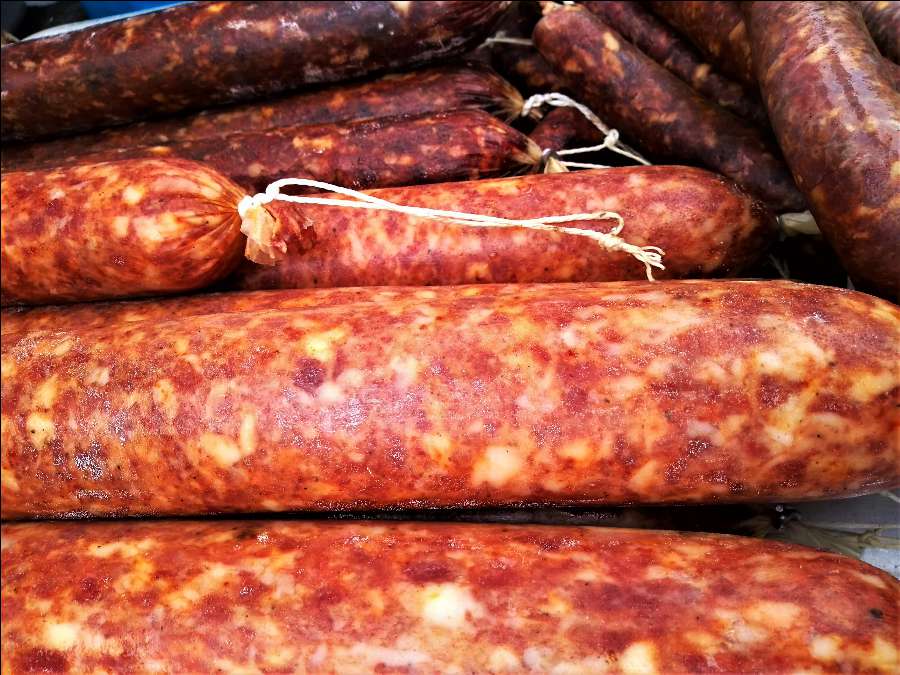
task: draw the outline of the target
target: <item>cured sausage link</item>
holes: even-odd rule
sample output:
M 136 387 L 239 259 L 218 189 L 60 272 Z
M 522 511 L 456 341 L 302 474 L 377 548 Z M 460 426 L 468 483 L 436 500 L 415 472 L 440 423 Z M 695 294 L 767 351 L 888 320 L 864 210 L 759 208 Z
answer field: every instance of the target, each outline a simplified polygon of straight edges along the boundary
M 900 386 L 896 363 L 900 308 L 861 293 L 784 282 L 684 281 L 408 289 L 390 301 L 187 317 L 166 322 L 125 323 L 100 329 L 27 335 L 24 339 L 2 341 L 2 518 L 461 506 L 781 501 L 851 495 L 900 486 L 895 402 Z
M 5 524 L 2 529 L 3 672 L 402 672 L 687 673 L 691 672 L 774 673 L 789 668 L 810 672 L 896 673 L 900 584 L 888 574 L 854 559 L 798 546 L 733 536 L 600 528 L 461 524 L 262 521 Z
M 706 98 L 739 116 L 765 128 L 768 124 L 765 110 L 757 96 L 750 95 L 741 85 L 729 80 L 718 73 L 716 67 L 707 62 L 671 28 L 657 19 L 636 1 L 587 1 L 581 3 L 651 58 L 689 84 Z
M 312 84 L 334 82 L 386 70 L 413 67 L 463 52 L 482 41 L 508 6 L 509 2 L 455 1 L 421 2 L 204 2 L 192 3 L 52 37 L 13 44 L 2 50 L 2 140 L 32 138 L 134 121 L 150 114 L 165 114 L 252 99 Z
M 315 235 L 315 244 L 298 255 L 289 255 L 275 267 L 245 263 L 231 279 L 237 287 L 248 289 L 396 285 L 445 285 L 467 283 L 606 281 L 647 278 L 644 265 L 623 251 L 611 251 L 581 237 L 516 229 L 475 228 L 441 220 L 425 220 L 397 213 L 305 205 L 296 209 L 290 220 L 302 220 Z M 723 177 L 691 167 L 629 167 L 596 171 L 574 172 L 564 176 L 538 175 L 370 191 L 372 195 L 395 203 L 519 219 L 614 210 L 624 218 L 623 238 L 637 246 L 655 245 L 665 250 L 665 270 L 653 270 L 658 278 L 735 275 L 765 252 L 773 234 L 773 217 L 763 206 Z M 603 220 L 579 222 L 579 227 L 608 231 L 615 221 Z
M 227 137 L 174 142 L 166 145 L 118 149 L 49 160 L 50 166 L 92 163 L 152 157 L 186 159 L 200 162 L 228 177 L 247 191 L 262 192 L 273 181 L 284 178 L 308 178 L 357 189 L 468 179 L 534 170 L 540 162 L 540 150 L 524 135 L 483 110 L 465 110 L 408 118 L 391 118 L 322 125 L 292 127 L 233 134 Z
M 182 292 L 206 286 L 228 274 L 239 261 L 245 243 L 236 206 L 245 193 L 227 178 L 198 163 L 173 159 L 146 159 L 74 166 L 58 170 L 7 172 L 2 174 L 2 304 L 45 304 Z
M 649 3 L 655 13 L 660 16 L 684 35 L 714 64 L 746 85 L 755 88 L 756 81 L 746 23 L 742 14 L 740 2 L 723 0 L 709 1 L 702 0 L 688 1 L 654 1 Z
M 627 139 L 656 158 L 699 163 L 730 177 L 777 212 L 802 210 L 804 202 L 787 168 L 760 130 L 702 97 L 687 84 L 651 59 L 586 9 L 576 6 L 565 6 L 547 13 L 534 30 L 535 43 L 541 53 L 573 86 L 578 85 L 586 103 L 609 125 L 620 130 Z
M 869 32 L 882 54 L 896 64 L 900 64 L 900 3 L 895 0 L 857 0 L 855 3 L 860 9 Z
M 850 3 L 805 2 L 801 3 L 750 3 L 748 10 L 754 57 L 769 115 L 783 152 L 819 226 L 854 281 L 896 299 L 900 294 L 900 276 L 896 262 L 900 256 L 900 153 L 900 94 L 889 80 L 885 64 L 867 32 L 859 11 Z
M 489 68 L 473 63 L 389 75 L 373 81 L 335 86 L 313 92 L 293 94 L 279 98 L 209 110 L 187 117 L 137 123 L 100 132 L 55 140 L 3 148 L 3 169 L 9 169 L 74 155 L 125 148 L 147 146 L 221 137 L 236 133 L 258 132 L 285 127 L 339 123 L 349 121 L 401 116 L 412 116 L 467 109 L 483 109 L 505 119 L 518 117 L 524 101 L 518 91 Z

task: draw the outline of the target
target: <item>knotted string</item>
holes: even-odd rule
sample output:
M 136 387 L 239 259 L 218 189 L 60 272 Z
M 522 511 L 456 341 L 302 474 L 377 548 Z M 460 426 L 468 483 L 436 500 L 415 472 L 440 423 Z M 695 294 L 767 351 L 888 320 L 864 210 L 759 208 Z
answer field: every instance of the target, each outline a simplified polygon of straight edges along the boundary
M 586 106 L 563 94 L 556 92 L 542 94 L 536 94 L 528 98 L 523 104 L 521 117 L 529 117 L 535 109 L 543 105 L 550 105 L 556 107 L 570 107 L 576 109 L 583 115 L 605 136 L 601 144 L 593 146 L 557 151 L 559 156 L 604 150 L 608 150 L 627 157 L 643 165 L 651 164 L 637 152 L 621 142 L 618 130 L 609 127 L 591 110 Z M 600 165 L 589 165 L 563 162 L 567 165 L 591 168 L 601 168 Z

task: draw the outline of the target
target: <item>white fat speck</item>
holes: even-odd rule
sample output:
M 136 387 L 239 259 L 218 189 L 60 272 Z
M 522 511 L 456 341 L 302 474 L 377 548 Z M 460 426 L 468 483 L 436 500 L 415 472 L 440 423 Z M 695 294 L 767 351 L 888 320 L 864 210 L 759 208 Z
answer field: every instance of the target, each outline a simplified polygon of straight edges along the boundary
M 351 655 L 363 659 L 373 666 L 380 664 L 390 668 L 399 668 L 416 666 L 429 662 L 432 657 L 420 651 L 395 649 L 363 643 L 357 643 L 348 651 Z

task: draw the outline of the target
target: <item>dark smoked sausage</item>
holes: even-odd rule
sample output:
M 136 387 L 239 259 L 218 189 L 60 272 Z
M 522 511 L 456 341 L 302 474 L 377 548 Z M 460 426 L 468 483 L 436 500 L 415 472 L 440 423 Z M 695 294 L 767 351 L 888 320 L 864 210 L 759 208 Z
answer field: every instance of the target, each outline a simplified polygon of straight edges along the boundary
M 822 672 L 891 675 L 897 671 L 900 584 L 888 574 L 851 558 L 793 545 L 744 537 L 603 528 L 427 523 L 256 521 L 217 521 L 9 524 L 2 528 L 2 668 L 4 673 L 515 673 L 668 675 L 703 672 L 742 673 Z
M 473 228 L 441 220 L 425 220 L 393 212 L 301 205 L 288 222 L 301 219 L 314 234 L 313 246 L 270 267 L 247 263 L 237 270 L 233 283 L 246 289 L 390 285 L 444 285 L 470 283 L 597 281 L 645 278 L 645 266 L 623 251 L 612 252 L 582 237 L 515 229 Z M 772 234 L 772 217 L 760 204 L 725 178 L 693 167 L 621 167 L 553 176 L 542 175 L 375 190 L 369 194 L 395 203 L 519 219 L 614 210 L 624 218 L 623 239 L 641 246 L 654 245 L 665 249 L 665 270 L 653 270 L 658 277 L 727 276 L 736 274 L 764 253 Z M 615 222 L 606 220 L 581 222 L 580 226 L 608 231 Z
M 274 128 L 337 123 L 348 121 L 434 113 L 468 109 L 482 109 L 504 119 L 512 119 L 521 113 L 523 100 L 518 91 L 489 68 L 469 63 L 385 76 L 373 81 L 335 86 L 313 92 L 294 94 L 275 99 L 210 110 L 188 117 L 137 123 L 100 132 L 44 142 L 19 145 L 3 149 L 3 168 L 6 169 L 67 156 L 121 148 L 147 146 L 220 137 L 235 133 L 259 132 Z
M 854 280 L 897 299 L 900 294 L 900 275 L 897 264 L 900 253 L 900 95 L 885 76 L 884 64 L 867 32 L 859 11 L 850 3 L 803 2 L 799 3 L 757 2 L 748 4 L 754 59 L 771 121 L 796 179 L 819 226 Z
M 573 87 L 577 84 L 587 104 L 609 125 L 618 129 L 639 148 L 658 158 L 701 163 L 731 178 L 777 212 L 803 210 L 804 202 L 787 168 L 760 130 L 705 99 L 687 84 L 651 59 L 588 11 L 578 6 L 564 6 L 548 13 L 538 24 L 534 33 L 535 43 L 543 55 Z
M 30 138 L 129 122 L 154 114 L 163 114 L 256 98 L 312 84 L 334 82 L 386 70 L 411 67 L 463 52 L 486 37 L 509 3 L 477 1 L 331 2 L 196 2 L 56 36 L 9 45 L 0 52 L 2 67 L 2 140 Z
M 604 135 L 582 113 L 572 108 L 561 107 L 553 109 L 545 115 L 529 136 L 541 150 L 558 150 L 571 147 L 573 143 L 588 145 L 595 145 L 603 142 Z
M 323 125 L 291 127 L 233 134 L 225 138 L 207 138 L 148 147 L 126 148 L 46 160 L 52 166 L 142 158 L 181 158 L 200 162 L 223 174 L 248 191 L 262 191 L 273 181 L 283 178 L 308 178 L 357 189 L 457 180 L 526 172 L 536 169 L 540 161 L 540 151 L 526 136 L 495 117 L 481 110 L 462 110 L 408 118 L 389 118 Z
M 895 0 L 858 0 L 854 3 L 859 7 L 863 15 L 865 23 L 874 41 L 883 55 L 896 64 L 900 64 L 900 3 Z
M 548 62 L 531 46 L 503 43 L 497 43 L 492 48 L 491 63 L 503 76 L 507 78 L 526 95 L 554 92 L 567 92 L 566 87 Z
M 649 4 L 654 11 L 689 39 L 707 58 L 710 62 L 749 87 L 756 88 L 756 75 L 754 71 L 747 29 L 741 9 L 742 3 L 728 0 L 662 1 L 653 0 Z
M 751 95 L 740 85 L 719 74 L 715 66 L 707 62 L 671 28 L 656 18 L 636 1 L 586 1 L 581 3 L 648 56 L 689 84 L 706 98 L 739 116 L 763 128 L 769 126 L 765 111 L 758 96 Z
M 239 262 L 245 243 L 236 207 L 245 192 L 227 178 L 200 164 L 182 160 L 147 159 L 74 166 L 58 170 L 9 172 L 2 174 L 2 304 L 45 304 L 173 293 L 201 288 L 222 278 Z M 302 228 L 286 226 L 294 245 L 302 247 Z M 280 204 L 266 206 L 261 216 L 275 220 Z
M 900 386 L 895 350 L 900 334 L 900 308 L 862 293 L 786 282 L 713 281 L 586 283 L 404 289 L 392 300 L 308 308 L 212 314 L 2 340 L 2 518 L 457 506 L 776 501 L 842 496 L 900 487 L 896 401 Z

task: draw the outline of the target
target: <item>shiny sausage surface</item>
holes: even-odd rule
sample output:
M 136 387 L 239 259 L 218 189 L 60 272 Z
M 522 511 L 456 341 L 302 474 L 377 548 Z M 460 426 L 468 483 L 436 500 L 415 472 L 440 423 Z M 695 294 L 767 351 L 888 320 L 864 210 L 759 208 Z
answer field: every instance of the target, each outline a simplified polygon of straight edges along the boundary
M 750 93 L 739 84 L 721 75 L 715 65 L 709 63 L 672 29 L 635 1 L 609 1 L 587 1 L 581 3 L 648 56 L 689 84 L 702 95 L 718 105 L 762 127 L 768 127 L 766 113 L 757 94 Z
M 389 302 L 208 315 L 4 339 L 2 358 L 2 518 L 452 506 L 787 501 L 872 492 L 899 486 L 896 346 L 900 337 L 900 308 L 862 293 L 782 282 L 685 281 L 452 287 L 408 289 Z
M 171 159 L 148 159 L 73 166 L 57 170 L 6 172 L 2 176 L 2 304 L 42 304 L 170 293 L 200 288 L 221 278 L 236 266 L 244 246 L 236 205 L 244 192 L 227 178 L 197 163 Z
M 625 252 L 609 250 L 584 237 L 522 229 L 476 228 L 442 220 L 427 220 L 396 213 L 299 204 L 292 211 L 314 234 L 316 243 L 299 255 L 290 255 L 274 267 L 244 263 L 232 279 L 236 286 L 247 289 L 390 285 L 444 285 L 466 283 L 597 281 L 647 278 L 644 265 Z M 615 210 L 625 220 L 621 238 L 640 246 L 653 245 L 665 249 L 665 270 L 653 270 L 659 278 L 736 274 L 760 256 L 772 237 L 772 216 L 763 206 L 723 177 L 696 168 L 665 167 L 633 167 L 575 172 L 563 175 L 538 175 L 370 191 L 372 195 L 395 203 L 519 219 Z M 608 231 L 616 224 L 613 219 L 577 222 L 578 227 Z
M 622 132 L 625 140 L 650 154 L 650 159 L 665 159 L 702 164 L 731 178 L 777 212 L 802 210 L 804 202 L 777 150 L 760 130 L 700 96 L 693 88 L 647 56 L 596 16 L 579 6 L 562 6 L 547 14 L 534 29 L 534 41 L 540 52 L 569 83 L 581 93 L 580 99 L 608 124 Z
M 464 52 L 485 37 L 510 3 L 506 2 L 455 1 L 369 2 L 207 2 L 189 3 L 56 36 L 17 43 L 2 50 L 2 139 L 35 137 L 107 126 L 157 115 L 252 99 L 313 84 L 339 81 L 379 71 L 411 67 Z
M 900 94 L 889 81 L 884 62 L 867 32 L 859 11 L 851 3 L 809 2 L 795 3 L 749 2 L 750 32 L 761 87 L 772 124 L 787 160 L 817 222 L 853 280 L 896 300 L 900 297 L 900 275 L 897 262 L 900 257 Z
M 3 525 L 2 533 L 2 664 L 4 672 L 62 672 L 277 673 L 300 672 L 479 673 L 523 672 L 593 674 L 751 673 L 812 672 L 894 673 L 897 668 L 899 583 L 887 574 L 853 559 L 798 546 L 740 537 L 600 528 L 416 523 L 228 522 L 142 522 Z
M 540 151 L 527 137 L 490 114 L 479 110 L 464 110 L 409 118 L 390 118 L 321 125 L 288 127 L 264 131 L 232 134 L 224 138 L 208 138 L 156 146 L 115 149 L 46 160 L 49 165 L 104 162 L 140 158 L 179 158 L 200 162 L 226 176 L 249 192 L 263 192 L 270 183 L 283 178 L 307 178 L 357 189 L 469 179 L 501 174 L 533 171 L 540 162 Z
M 723 0 L 680 1 L 653 1 L 649 3 L 654 11 L 689 39 L 711 62 L 747 86 L 756 87 L 756 81 L 746 23 L 742 14 L 741 2 Z
M 467 109 L 483 109 L 507 120 L 519 116 L 523 102 L 520 94 L 507 82 L 487 67 L 468 63 L 384 76 L 377 80 L 335 86 L 313 92 L 306 92 L 263 101 L 209 110 L 187 117 L 144 122 L 52 141 L 23 144 L 3 149 L 3 170 L 68 156 L 121 148 L 149 146 L 212 138 L 220 139 L 226 135 L 305 125 L 333 124 L 346 121 L 417 115 Z

